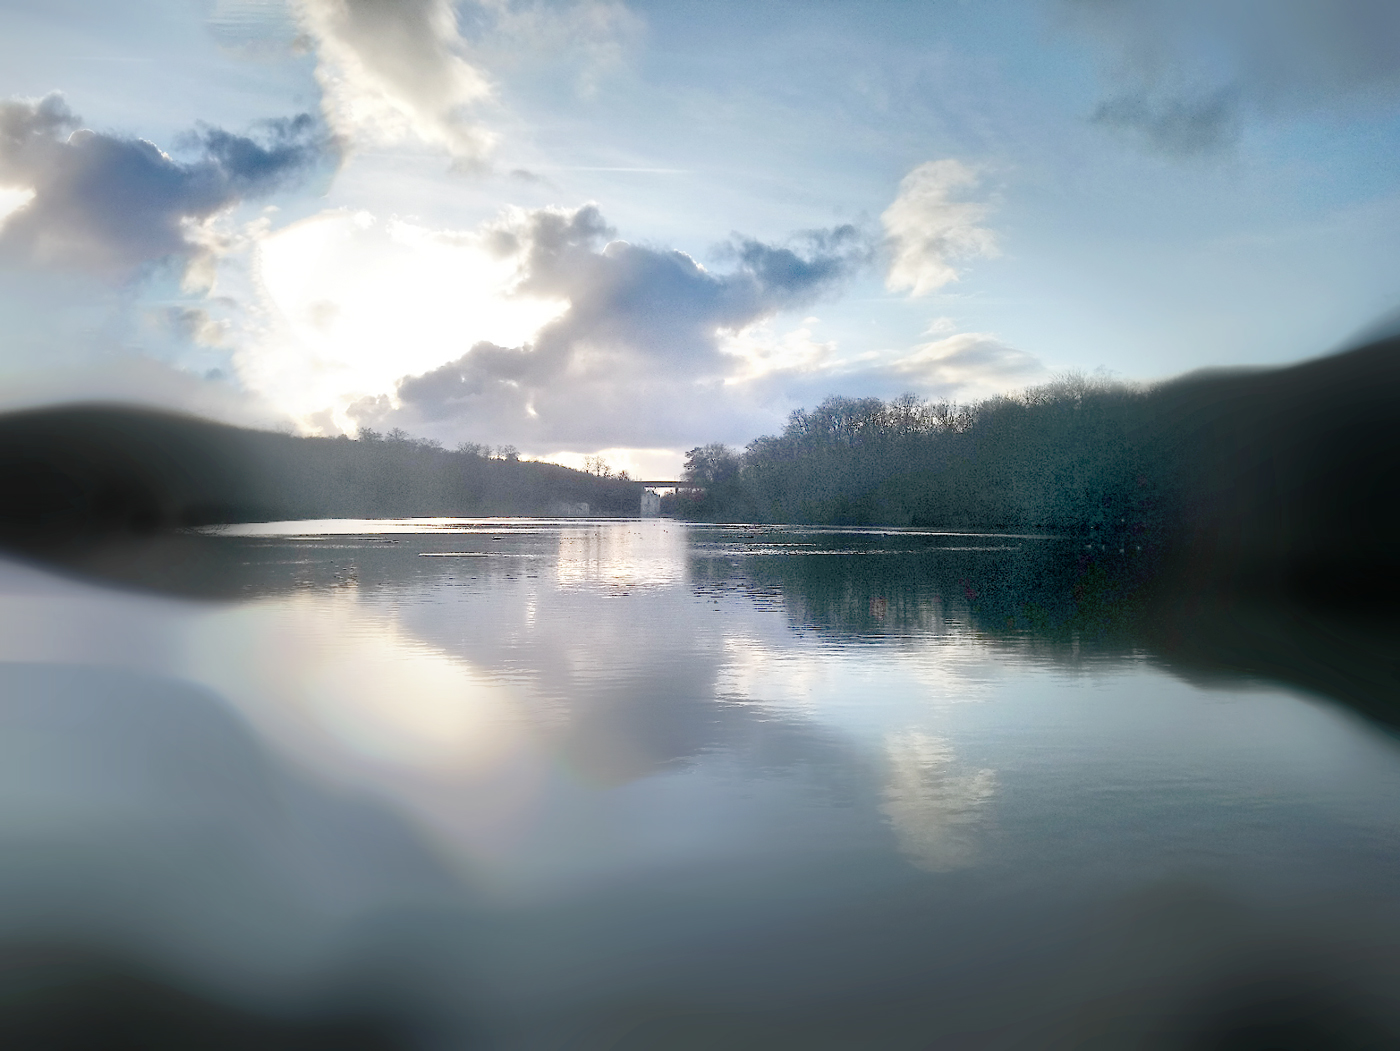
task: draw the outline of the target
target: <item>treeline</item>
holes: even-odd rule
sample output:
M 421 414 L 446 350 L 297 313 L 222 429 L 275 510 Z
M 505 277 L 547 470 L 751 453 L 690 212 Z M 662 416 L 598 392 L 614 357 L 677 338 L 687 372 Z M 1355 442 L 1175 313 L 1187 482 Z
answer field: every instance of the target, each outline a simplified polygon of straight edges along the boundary
M 0 539 L 26 547 L 88 536 L 139 533 L 216 523 L 316 518 L 531 515 L 635 516 L 638 497 L 634 484 L 547 463 L 520 460 L 514 450 L 466 446 L 454 451 L 395 431 L 384 437 L 369 430 L 358 440 L 302 437 L 230 427 L 188 417 L 122 407 L 78 406 L 20 412 L 0 417 Z
M 1170 556 L 1178 573 L 1255 583 L 1282 576 L 1311 591 L 1353 593 L 1370 579 L 1400 577 L 1396 539 L 1400 513 L 1400 451 L 1395 406 L 1400 403 L 1400 342 L 1392 340 L 1284 369 L 1198 374 L 1146 389 L 1075 377 L 969 406 L 925 402 L 909 395 L 892 401 L 831 397 L 816 408 L 794 412 L 781 434 L 754 439 L 741 453 L 716 444 L 689 451 L 686 472 L 704 491 L 681 494 L 681 514 L 706 520 L 1042 531 L 1079 538 L 1097 549 Z
M 1097 530 L 1133 525 L 1156 513 L 1154 493 L 1149 491 L 1151 443 L 1142 426 L 1143 393 L 1078 377 L 970 406 L 925 402 L 910 395 L 891 401 L 830 397 L 815 408 L 795 411 L 781 434 L 757 438 L 740 454 L 713 445 L 689 451 L 687 477 L 708 487 L 686 502 L 686 511 L 699 517 L 838 525 L 894 524 L 959 528 Z

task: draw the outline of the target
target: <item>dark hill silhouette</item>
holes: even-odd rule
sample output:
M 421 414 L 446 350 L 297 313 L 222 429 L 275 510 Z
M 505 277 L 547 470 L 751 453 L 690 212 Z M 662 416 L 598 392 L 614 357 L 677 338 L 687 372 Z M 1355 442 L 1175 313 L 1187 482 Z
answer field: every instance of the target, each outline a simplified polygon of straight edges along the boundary
M 1254 590 L 1273 590 L 1327 602 L 1390 604 L 1391 587 L 1400 579 L 1400 554 L 1395 543 L 1400 523 L 1400 339 L 1393 338 L 1345 353 L 1281 369 L 1189 375 L 1152 393 L 1153 423 L 1160 446 L 1158 470 L 1173 501 L 1175 567 L 1190 575 L 1193 587 L 1213 581 Z
M 190 417 L 119 406 L 90 405 L 30 410 L 0 418 L 0 542 L 31 551 L 218 523 L 337 517 L 536 515 L 574 513 L 586 502 L 590 514 L 608 516 L 636 514 L 636 486 L 551 464 L 483 456 L 473 451 L 448 451 L 425 442 L 396 437 L 361 440 L 309 438 L 232 427 Z

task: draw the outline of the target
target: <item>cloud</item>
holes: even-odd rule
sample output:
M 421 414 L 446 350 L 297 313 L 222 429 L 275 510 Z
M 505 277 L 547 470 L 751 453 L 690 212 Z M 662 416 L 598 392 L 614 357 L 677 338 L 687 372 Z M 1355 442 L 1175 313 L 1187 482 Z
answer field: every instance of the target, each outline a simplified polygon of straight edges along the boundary
M 34 194 L 31 189 L 0 188 L 0 226 L 2 226 L 10 214 L 28 204 L 33 198 Z
M 919 297 L 958 279 L 956 261 L 979 256 L 994 256 L 998 250 L 994 233 L 980 224 L 990 210 L 987 204 L 969 197 L 981 182 L 980 172 L 953 158 L 920 164 L 902 179 L 896 199 L 881 216 L 891 257 L 886 284 L 891 291 L 907 290 Z
M 1238 139 L 1247 119 L 1343 108 L 1364 100 L 1391 101 L 1400 90 L 1400 7 L 1391 0 L 1062 0 L 1069 22 L 1096 42 L 1111 94 L 1094 110 L 1093 122 L 1130 133 L 1152 151 L 1175 156 L 1202 155 L 1226 149 Z
M 466 43 L 459 32 L 452 0 L 297 0 L 298 19 L 313 42 L 317 56 L 316 76 L 323 89 L 326 118 L 335 130 L 353 141 L 378 144 L 413 138 L 445 148 L 459 164 L 470 167 L 484 163 L 495 137 L 472 118 L 471 109 L 491 97 L 491 88 L 485 76 L 465 59 Z
M 569 308 L 526 345 L 507 347 L 481 341 L 457 360 L 399 382 L 397 396 L 404 409 L 422 421 L 465 418 L 491 423 L 497 434 L 521 444 L 562 444 L 582 440 L 623 445 L 652 445 L 693 435 L 697 392 L 706 388 L 717 397 L 736 361 L 722 350 L 721 337 L 831 292 L 868 259 L 868 245 L 853 227 L 805 234 L 786 247 L 737 238 L 728 253 L 737 266 L 728 273 L 712 273 L 683 252 L 607 240 L 614 234 L 594 205 L 568 212 L 552 208 L 519 214 L 493 232 L 497 251 L 517 253 L 523 262 L 515 294 L 566 300 Z M 657 419 L 669 414 L 672 425 Z
M 1031 354 L 1008 345 L 990 332 L 960 332 L 906 349 L 842 355 L 834 342 L 817 343 L 806 326 L 777 339 L 758 340 L 759 332 L 749 332 L 732 342 L 747 368 L 730 379 L 749 397 L 760 402 L 786 402 L 796 405 L 813 405 L 832 393 L 889 398 L 908 392 L 939 400 L 969 401 L 1000 394 L 1044 379 L 1048 374 L 1043 364 Z
M 725 339 L 722 350 L 736 359 L 736 367 L 726 379 L 728 385 L 764 383 L 772 378 L 783 384 L 799 376 L 821 374 L 841 364 L 836 341 L 820 341 L 814 338 L 813 327 L 820 322 L 815 318 L 806 318 L 800 327 L 779 335 L 767 322 L 754 325 Z
M 490 17 L 491 26 L 478 38 L 475 53 L 488 58 L 491 69 L 568 77 L 581 96 L 593 96 L 604 78 L 624 68 L 626 55 L 643 35 L 644 21 L 624 4 L 613 0 L 580 0 L 567 4 L 534 2 L 522 3 L 509 0 L 479 0 L 481 9 Z
M 886 367 L 890 376 L 903 378 L 908 386 L 943 392 L 981 390 L 997 392 L 1044 375 L 1044 366 L 1034 356 L 1005 344 L 990 333 L 964 332 L 918 346 Z
M 1153 98 L 1144 92 L 1119 96 L 1101 103 L 1091 118 L 1094 123 L 1136 134 L 1155 152 L 1182 157 L 1212 153 L 1238 138 L 1240 125 L 1236 90 L 1223 89 L 1203 98 Z
M 211 318 L 183 314 L 189 339 L 227 352 L 241 383 L 308 427 L 325 431 L 399 428 L 445 442 L 511 443 L 531 454 L 605 448 L 684 448 L 703 440 L 742 442 L 779 425 L 791 409 L 837 392 L 893 396 L 911 390 L 927 396 L 964 399 L 1020 387 L 1043 372 L 1037 360 L 986 333 L 960 332 L 952 319 L 939 318 L 917 345 L 874 352 L 859 344 L 848 350 L 821 332 L 821 320 L 792 313 L 835 292 L 870 263 L 871 238 L 851 227 L 800 233 L 782 244 L 736 236 L 719 250 L 712 268 L 668 247 L 622 242 L 596 205 L 513 211 L 475 230 L 434 230 L 401 220 L 382 222 L 365 213 L 330 212 L 295 223 L 258 241 L 248 310 L 242 320 L 210 308 Z M 221 272 L 221 289 L 235 293 L 229 272 Z
M 165 323 L 181 338 L 186 342 L 209 347 L 219 347 L 225 345 L 228 339 L 230 325 L 227 320 L 212 318 L 207 310 L 201 307 L 168 307 L 163 312 Z
M 0 229 L 0 257 L 23 266 L 70 268 L 118 280 L 128 278 L 145 265 L 171 256 L 190 261 L 207 249 L 196 226 L 245 198 L 267 194 L 321 162 L 334 151 L 318 121 L 308 115 L 263 123 L 259 140 L 214 128 L 201 128 L 183 141 L 196 159 L 182 164 L 148 141 L 85 130 L 60 94 L 50 94 L 42 99 L 0 101 L 0 186 L 32 191 L 32 198 L 9 215 Z

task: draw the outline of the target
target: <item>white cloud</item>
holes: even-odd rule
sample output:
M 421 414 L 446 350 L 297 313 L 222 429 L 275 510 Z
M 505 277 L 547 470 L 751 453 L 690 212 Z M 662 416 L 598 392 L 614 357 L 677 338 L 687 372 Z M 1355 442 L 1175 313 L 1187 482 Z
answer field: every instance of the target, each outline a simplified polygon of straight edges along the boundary
M 924 295 L 959 279 L 955 264 L 962 259 L 998 254 L 995 234 L 980 224 L 991 210 L 985 202 L 970 198 L 970 193 L 980 187 L 981 173 L 954 158 L 921 163 L 902 179 L 897 197 L 881 216 L 891 255 L 886 284 L 891 291 L 909 290 L 914 297 Z
M 356 142 L 378 145 L 414 138 L 446 149 L 463 166 L 482 164 L 494 142 L 494 136 L 475 120 L 470 109 L 491 98 L 492 90 L 486 76 L 465 59 L 467 44 L 459 32 L 452 0 L 296 0 L 299 19 L 316 47 L 318 80 L 323 88 L 326 117 L 337 132 Z
M 236 218 L 238 206 L 251 197 L 275 192 L 311 171 L 328 167 L 339 156 L 318 117 L 307 115 L 261 123 L 250 138 L 205 125 L 176 139 L 171 154 L 136 136 L 87 130 L 59 93 L 39 99 L 0 100 L 0 187 L 9 187 L 0 197 L 0 325 L 7 339 L 0 366 L 5 408 L 74 400 L 120 401 L 195 412 L 225 421 L 282 425 L 288 421 L 273 404 L 229 381 L 229 352 L 238 337 L 229 305 L 214 286 L 222 260 L 239 255 L 267 232 L 267 217 L 247 223 Z
M 751 326 L 729 336 L 722 341 L 721 352 L 733 358 L 735 369 L 724 380 L 729 385 L 749 383 L 777 373 L 811 373 L 830 368 L 839 361 L 836 341 L 816 341 L 812 331 L 818 319 L 807 318 L 801 326 L 780 335 L 766 322 Z
M 926 336 L 945 336 L 956 332 L 958 327 L 956 322 L 952 317 L 941 316 L 930 320 L 922 334 Z
M 476 53 L 488 58 L 491 69 L 516 70 L 527 66 L 556 75 L 561 73 L 571 78 L 580 95 L 592 96 L 604 78 L 624 68 L 627 55 L 643 34 L 644 22 L 624 4 L 610 0 L 581 0 L 572 4 L 519 3 L 508 0 L 481 0 L 481 6 L 490 14 L 492 25 L 477 44 Z
M 951 334 L 906 351 L 847 350 L 820 335 L 820 319 L 790 313 L 839 290 L 870 258 L 869 240 L 852 228 L 805 232 L 784 246 L 737 238 L 729 247 L 727 268 L 711 270 L 682 252 L 619 241 L 594 205 L 576 209 L 515 209 L 474 229 L 450 230 L 348 210 L 330 210 L 273 231 L 271 211 L 248 223 L 223 212 L 182 236 L 215 263 L 200 287 L 204 296 L 147 305 L 139 340 L 189 378 L 184 387 L 156 377 L 151 382 L 200 404 L 235 394 L 270 415 L 320 433 L 398 426 L 451 445 L 464 440 L 514 444 L 530 456 L 602 453 L 617 468 L 656 475 L 674 474 L 677 450 L 711 439 L 740 443 L 780 425 L 789 410 L 839 391 L 890 397 L 909 389 L 942 398 L 1007 389 L 1037 365 L 984 333 L 958 333 L 948 318 L 931 322 L 930 331 Z
M 199 228 L 217 265 L 201 297 L 147 305 L 138 341 L 187 377 L 179 383 L 152 375 L 141 381 L 201 406 L 236 395 L 265 414 L 319 434 L 398 426 L 451 445 L 463 440 L 517 446 L 528 455 L 568 458 L 601 451 L 614 467 L 661 477 L 675 472 L 678 450 L 710 439 L 740 443 L 777 428 L 790 410 L 837 392 L 893 396 L 908 390 L 939 398 L 1006 391 L 1037 371 L 1039 363 L 984 333 L 955 333 L 900 351 L 844 350 L 835 339 L 819 337 L 820 319 L 788 313 L 839 289 L 868 259 L 868 242 L 847 229 L 801 234 L 789 248 L 740 239 L 731 246 L 729 269 L 710 271 L 682 252 L 619 242 L 594 206 L 574 209 L 515 210 L 472 230 L 446 230 L 350 210 L 329 210 L 273 232 L 270 214 L 243 224 L 226 215 Z M 957 326 L 941 318 L 929 330 L 942 333 Z M 143 400 L 126 385 L 118 394 L 126 400 Z
M 449 425 L 489 428 L 497 437 L 527 448 L 666 445 L 692 440 L 706 429 L 729 437 L 741 400 L 725 393 L 724 381 L 738 367 L 738 356 L 725 352 L 725 337 L 836 290 L 868 257 L 868 246 L 852 227 L 806 232 L 789 248 L 743 239 L 731 246 L 736 266 L 728 272 L 711 272 L 684 252 L 635 245 L 616 239 L 595 205 L 570 211 L 548 208 L 519 214 L 488 233 L 493 243 L 521 259 L 521 276 L 513 294 L 567 299 L 569 307 L 528 341 L 513 344 L 480 339 L 453 360 L 417 375 L 406 374 L 395 392 L 406 413 L 400 426 Z
M 1006 344 L 991 332 L 956 332 L 952 319 L 940 318 L 929 329 L 952 334 L 908 348 L 843 352 L 836 341 L 815 341 L 809 323 L 778 336 L 767 324 L 754 325 L 726 341 L 726 350 L 734 356 L 737 365 L 726 383 L 737 395 L 762 402 L 814 405 L 832 392 L 888 398 L 907 392 L 941 400 L 972 401 L 1017 389 L 1047 377 L 1046 369 L 1036 357 Z
M 889 371 L 917 389 L 956 393 L 963 399 L 999 393 L 1045 376 L 1044 366 L 1034 356 L 1006 345 L 992 333 L 964 332 L 917 346 L 888 365 Z
M 213 319 L 204 307 L 170 307 L 161 312 L 163 321 L 185 339 L 196 345 L 206 347 L 222 347 L 227 344 L 231 326 L 227 319 Z

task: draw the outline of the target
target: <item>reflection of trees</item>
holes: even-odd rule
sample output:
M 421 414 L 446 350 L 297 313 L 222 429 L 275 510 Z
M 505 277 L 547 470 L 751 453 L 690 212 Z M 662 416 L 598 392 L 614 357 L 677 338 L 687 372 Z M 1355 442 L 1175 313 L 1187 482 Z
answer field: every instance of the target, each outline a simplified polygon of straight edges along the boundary
M 891 636 L 973 630 L 985 635 L 1047 647 L 1091 646 L 1104 652 L 1123 652 L 1128 646 L 1136 619 L 1145 603 L 1143 560 L 1086 552 L 1074 543 L 1017 537 L 926 535 L 894 532 L 875 534 L 793 531 L 753 535 L 795 544 L 787 554 L 757 554 L 736 562 L 722 557 L 723 549 L 692 561 L 691 576 L 698 585 L 740 587 L 762 602 L 780 601 L 795 626 L 858 636 Z
M 782 606 L 794 628 L 865 638 L 974 632 L 985 641 L 1059 662 L 1152 655 L 1181 675 L 1226 681 L 1263 677 L 1328 697 L 1388 723 L 1400 723 L 1400 642 L 1392 616 L 1336 609 L 1325 604 L 1189 591 L 1174 587 L 1174 578 L 1152 577 L 1153 560 L 1088 550 L 1076 542 L 923 536 L 892 531 L 881 535 L 817 531 L 748 529 L 754 543 L 798 542 L 792 553 L 726 557 L 724 544 L 691 561 L 691 576 L 696 587 L 741 589 L 762 607 Z M 738 530 L 730 539 L 733 552 L 742 551 L 746 534 Z M 958 551 L 951 547 L 985 545 L 984 550 Z M 996 546 L 1017 544 L 1020 550 L 996 551 Z
M 781 608 L 794 628 L 858 638 L 974 632 L 984 640 L 1060 662 L 1150 653 L 1184 675 L 1218 677 L 1263 676 L 1339 700 L 1385 721 L 1400 721 L 1400 638 L 1385 612 L 1364 615 L 1326 606 L 1174 591 L 1151 578 L 1151 560 L 1086 549 L 1074 542 L 1004 538 L 936 537 L 894 531 L 879 535 L 748 527 L 696 532 L 686 570 L 694 589 L 743 592 L 760 608 Z M 368 592 L 406 590 L 443 583 L 472 587 L 510 576 L 528 577 L 559 555 L 558 533 L 544 531 L 514 538 L 509 554 L 487 534 L 444 533 L 431 536 L 307 540 L 176 535 L 75 549 L 66 557 L 70 568 L 99 578 L 176 594 L 234 599 L 306 589 L 357 586 Z M 469 557 L 420 557 L 420 552 L 467 552 Z

